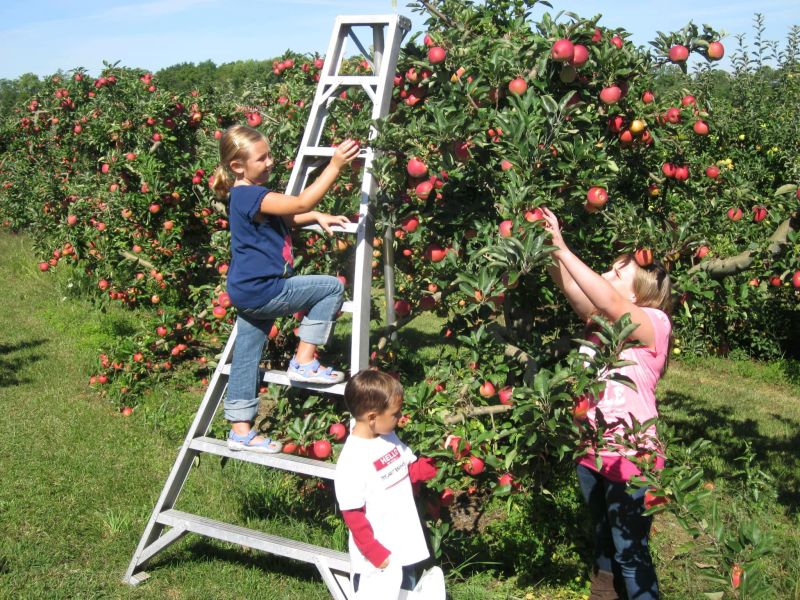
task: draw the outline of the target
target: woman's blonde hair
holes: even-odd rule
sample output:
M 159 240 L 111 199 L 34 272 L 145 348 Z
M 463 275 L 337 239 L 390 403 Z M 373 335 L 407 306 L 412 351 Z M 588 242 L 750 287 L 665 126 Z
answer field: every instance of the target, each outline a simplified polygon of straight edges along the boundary
M 220 139 L 219 147 L 220 151 L 220 163 L 213 175 L 214 179 L 211 188 L 217 198 L 221 200 L 226 200 L 230 194 L 230 189 L 235 181 L 235 175 L 229 165 L 235 160 L 245 160 L 249 157 L 250 149 L 254 144 L 262 140 L 267 141 L 266 137 L 259 131 L 246 125 L 234 125 L 225 130 Z
M 649 307 L 659 309 L 671 317 L 673 305 L 673 296 L 672 283 L 664 264 L 657 260 L 653 260 L 651 264 L 643 267 L 637 263 L 633 284 L 633 290 L 636 298 L 635 305 L 642 307 Z M 635 259 L 634 254 L 624 254 L 614 262 L 620 261 L 626 265 Z

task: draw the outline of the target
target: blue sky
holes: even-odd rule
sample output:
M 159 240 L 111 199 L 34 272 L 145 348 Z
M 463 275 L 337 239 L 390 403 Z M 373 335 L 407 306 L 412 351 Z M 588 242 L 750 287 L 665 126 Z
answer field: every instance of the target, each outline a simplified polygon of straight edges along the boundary
M 325 51 L 335 16 L 339 14 L 381 14 L 395 11 L 392 0 L 147 0 L 138 2 L 131 0 L 4 0 L 0 5 L 0 78 L 13 79 L 29 71 L 41 76 L 82 66 L 96 75 L 102 67 L 102 60 L 154 70 L 180 62 L 199 62 L 209 59 L 218 64 L 239 59 L 263 59 L 275 57 L 288 48 L 300 52 Z M 634 43 L 645 44 L 656 36 L 656 32 L 678 29 L 692 19 L 698 24 L 705 23 L 727 32 L 726 48 L 729 54 L 735 46 L 734 34 L 746 33 L 752 43 L 752 21 L 755 10 L 765 14 L 768 39 L 778 40 L 782 48 L 791 24 L 800 24 L 800 2 L 796 0 L 727 1 L 709 0 L 702 2 L 683 0 L 658 1 L 602 0 L 552 0 L 552 13 L 565 9 L 587 17 L 602 13 L 601 25 L 625 28 L 633 33 Z M 407 8 L 405 0 L 397 0 L 397 10 L 411 18 L 418 30 L 424 21 Z

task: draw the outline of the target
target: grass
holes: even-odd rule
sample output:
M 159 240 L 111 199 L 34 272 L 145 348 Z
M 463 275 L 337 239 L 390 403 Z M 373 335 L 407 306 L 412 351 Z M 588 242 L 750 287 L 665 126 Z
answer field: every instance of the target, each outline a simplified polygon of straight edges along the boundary
M 0 312 L 0 477 L 0 598 L 234 598 L 263 596 L 285 599 L 329 598 L 314 567 L 191 536 L 156 557 L 149 568 L 151 579 L 135 589 L 120 581 L 175 457 L 182 436 L 199 403 L 201 391 L 155 386 L 130 418 L 122 417 L 111 403 L 87 385 L 100 347 L 110 339 L 136 330 L 136 314 L 113 307 L 101 308 L 71 293 L 65 273 L 39 273 L 28 240 L 0 232 L 0 282 L 6 290 Z M 769 573 L 790 583 L 800 578 L 800 540 L 797 504 L 800 494 L 800 401 L 800 379 L 794 363 L 762 364 L 714 359 L 674 362 L 658 393 L 664 417 L 685 440 L 700 436 L 713 440 L 716 449 L 705 467 L 733 512 L 749 480 L 743 475 L 733 475 L 735 460 L 749 444 L 764 469 L 776 477 L 777 497 L 766 499 L 755 519 L 774 538 L 779 551 Z M 344 547 L 344 528 L 331 509 L 331 495 L 310 493 L 303 480 L 234 461 L 224 466 L 208 456 L 193 471 L 176 507 L 180 509 L 314 543 Z M 450 593 L 459 600 L 492 598 L 585 599 L 583 580 L 540 582 L 536 573 L 503 578 L 486 568 L 451 584 Z M 685 538 L 676 524 L 662 519 L 653 543 L 666 599 L 703 598 L 691 561 L 673 551 Z M 419 318 L 401 332 L 401 343 L 424 350 L 433 362 L 437 356 L 438 322 Z M 797 589 L 786 583 L 787 597 L 799 598 Z

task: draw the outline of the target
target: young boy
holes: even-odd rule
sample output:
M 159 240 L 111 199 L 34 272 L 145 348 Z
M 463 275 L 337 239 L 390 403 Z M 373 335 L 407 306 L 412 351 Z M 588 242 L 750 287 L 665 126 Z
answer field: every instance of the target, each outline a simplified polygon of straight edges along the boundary
M 350 533 L 349 540 L 353 588 L 357 598 L 391 600 L 398 598 L 402 590 L 415 590 L 416 577 L 415 564 L 430 557 L 413 497 L 412 483 L 433 478 L 437 471 L 430 458 L 417 460 L 412 451 L 395 435 L 394 430 L 402 414 L 403 392 L 401 385 L 389 375 L 379 371 L 366 370 L 358 373 L 346 385 L 344 397 L 347 407 L 355 421 L 338 461 L 335 478 L 336 497 Z M 440 569 L 434 568 L 437 573 L 426 572 L 419 584 L 425 583 L 425 597 L 444 599 L 444 581 Z

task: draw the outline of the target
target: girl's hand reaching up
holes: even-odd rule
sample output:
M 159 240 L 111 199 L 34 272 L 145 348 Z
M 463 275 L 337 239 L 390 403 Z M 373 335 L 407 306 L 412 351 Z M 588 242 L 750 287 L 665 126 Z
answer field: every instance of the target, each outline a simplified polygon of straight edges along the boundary
M 331 163 L 334 167 L 340 170 L 356 158 L 360 150 L 360 146 L 353 140 L 347 139 L 336 147 L 335 153 L 332 158 Z
M 342 215 L 333 215 L 325 213 L 319 213 L 317 216 L 317 223 L 321 226 L 324 231 L 330 235 L 333 234 L 332 226 L 342 226 L 342 227 L 350 222 L 348 218 Z

